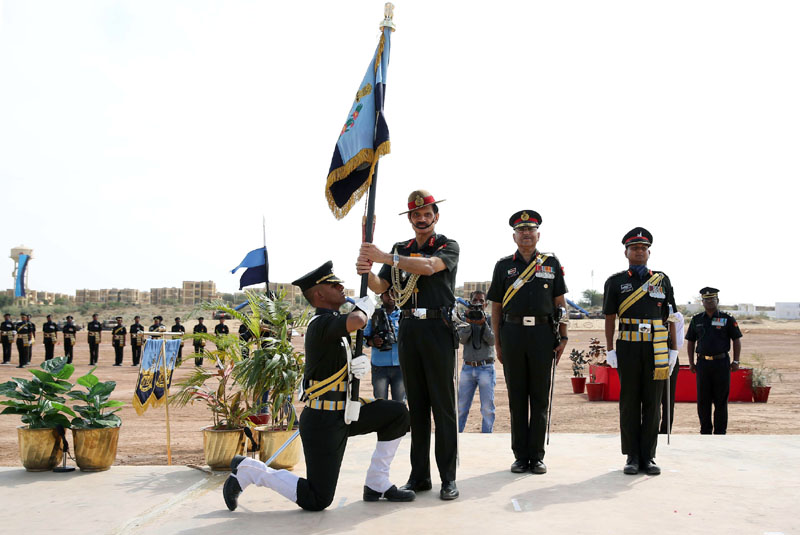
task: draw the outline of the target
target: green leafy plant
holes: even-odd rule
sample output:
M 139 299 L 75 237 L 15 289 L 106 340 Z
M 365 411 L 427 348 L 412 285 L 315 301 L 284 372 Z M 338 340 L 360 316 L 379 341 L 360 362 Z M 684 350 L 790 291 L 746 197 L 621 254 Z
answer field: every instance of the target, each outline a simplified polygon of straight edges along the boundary
M 71 426 L 67 415 L 75 417 L 75 413 L 65 405 L 66 399 L 63 395 L 71 390 L 73 384 L 68 380 L 74 372 L 74 365 L 67 363 L 67 357 L 59 357 L 43 362 L 40 370 L 32 369 L 33 379 L 12 378 L 12 380 L 0 385 L 0 394 L 10 399 L 0 403 L 6 407 L 0 414 L 13 414 L 20 415 L 22 424 L 27 424 L 29 429 L 52 428 L 61 425 L 66 428 Z
M 773 380 L 776 376 L 780 382 L 782 379 L 782 375 L 774 368 L 767 366 L 765 357 L 761 354 L 753 353 L 751 357 L 755 363 L 747 363 L 751 368 L 750 382 L 752 388 L 771 386 Z
M 572 349 L 569 358 L 572 362 L 572 369 L 574 377 L 583 377 L 585 366 L 588 362 L 584 351 L 580 351 L 576 349 Z
M 236 364 L 234 376 L 254 407 L 261 409 L 266 402 L 271 416 L 269 425 L 272 430 L 293 428 L 297 416 L 293 407 L 294 395 L 302 381 L 304 369 L 304 353 L 295 350 L 291 342 L 291 335 L 293 328 L 306 326 L 310 317 L 310 310 L 306 309 L 298 318 L 293 318 L 290 312 L 290 304 L 285 297 L 285 292 L 280 291 L 273 297 L 248 291 L 247 295 L 250 314 L 242 314 L 234 310 L 230 311 L 247 326 L 252 338 L 246 344 L 251 357 Z M 268 392 L 268 399 L 264 399 Z
M 121 419 L 115 414 L 125 403 L 117 400 L 109 400 L 110 396 L 116 386 L 116 381 L 101 382 L 93 373 L 96 367 L 85 375 L 77 379 L 77 384 L 85 387 L 87 391 L 73 390 L 68 392 L 68 396 L 75 400 L 83 401 L 86 405 L 73 405 L 72 409 L 80 415 L 72 420 L 71 424 L 72 428 L 83 429 L 110 428 L 121 426 Z M 111 408 L 115 410 L 107 411 Z

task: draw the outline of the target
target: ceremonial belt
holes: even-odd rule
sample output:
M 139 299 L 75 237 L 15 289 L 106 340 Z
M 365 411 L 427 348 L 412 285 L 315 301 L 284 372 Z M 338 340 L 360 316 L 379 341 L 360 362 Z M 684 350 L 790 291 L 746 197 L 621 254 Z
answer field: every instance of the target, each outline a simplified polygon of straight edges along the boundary
M 728 352 L 723 352 L 725 353 L 721 353 L 713 355 L 701 355 L 700 357 L 704 359 L 705 360 L 716 360 L 723 359 L 728 357 Z
M 620 318 L 619 340 L 634 342 L 652 342 L 654 349 L 654 380 L 666 380 L 669 376 L 669 353 L 668 342 L 669 332 L 663 321 L 659 319 L 650 319 Z
M 55 332 L 51 333 L 43 333 L 46 339 L 55 340 L 57 339 L 57 333 Z
M 620 316 L 626 312 L 631 306 L 637 302 L 647 294 L 646 288 L 650 285 L 657 285 L 663 279 L 664 275 L 661 273 L 654 273 L 647 281 L 628 296 L 620 305 L 617 315 Z
M 401 310 L 401 318 L 406 319 L 441 319 L 448 316 L 442 309 L 436 308 L 417 308 L 415 309 L 405 309 Z
M 101 332 L 92 331 L 88 331 L 88 336 L 95 338 L 101 336 Z
M 506 291 L 502 301 L 502 305 L 504 308 L 516 294 L 523 285 L 534 275 L 536 266 L 541 265 L 547 260 L 548 256 L 539 253 L 533 262 L 532 262 Z
M 321 381 L 309 380 L 309 385 L 304 394 L 304 398 L 308 400 L 314 400 L 329 391 L 340 391 L 339 385 L 341 385 L 341 390 L 346 390 L 347 364 L 341 369 L 329 377 Z
M 551 323 L 548 315 L 538 316 L 518 316 L 507 314 L 503 314 L 503 320 L 505 323 L 528 326 L 542 325 Z
M 3 334 L 4 338 L 5 336 L 9 342 L 14 342 L 14 341 L 16 337 L 16 331 L 7 331 L 3 332 Z
M 343 411 L 345 407 L 346 401 L 329 401 L 317 399 L 312 400 L 308 400 L 305 405 L 308 408 L 326 411 Z M 365 398 L 359 397 L 360 404 L 363 405 L 376 401 L 371 398 Z
M 74 334 L 65 333 L 64 336 L 65 341 L 69 340 L 74 346 L 76 335 Z

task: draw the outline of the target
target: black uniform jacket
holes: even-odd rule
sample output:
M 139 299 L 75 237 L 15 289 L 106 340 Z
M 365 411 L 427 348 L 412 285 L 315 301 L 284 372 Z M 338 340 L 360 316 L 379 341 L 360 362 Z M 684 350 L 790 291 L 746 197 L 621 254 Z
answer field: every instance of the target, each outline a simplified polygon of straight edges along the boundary
M 624 318 L 647 319 L 659 319 L 666 320 L 669 315 L 669 305 L 673 305 L 673 311 L 677 311 L 671 283 L 666 273 L 659 284 L 655 286 L 647 284 L 647 280 L 653 275 L 660 272 L 650 270 L 643 281 L 636 274 L 629 270 L 625 270 L 617 273 L 608 278 L 605 284 L 603 304 L 603 313 L 607 315 L 618 315 Z M 618 313 L 621 304 L 633 291 L 646 285 L 645 295 L 620 315 Z
M 518 316 L 535 316 L 552 315 L 554 311 L 554 299 L 567 293 L 563 269 L 558 259 L 550 253 L 543 253 L 548 256 L 543 263 L 535 268 L 533 274 L 503 308 L 503 313 Z M 506 292 L 523 273 L 530 263 L 525 261 L 518 251 L 511 255 L 500 259 L 495 266 L 491 284 L 487 294 L 487 299 L 493 302 L 502 303 Z M 538 255 L 538 250 L 531 258 L 531 262 L 535 262 Z
M 718 310 L 710 317 L 704 312 L 694 315 L 685 336 L 687 340 L 697 342 L 696 349 L 697 354 L 710 356 L 728 352 L 730 348 L 730 340 L 741 338 L 742 334 L 734 317 L 724 312 Z
M 421 308 L 435 308 L 452 307 L 455 302 L 454 292 L 459 253 L 459 246 L 457 242 L 439 234 L 433 234 L 420 249 L 415 238 L 402 242 L 396 243 L 392 248 L 392 253 L 396 250 L 398 255 L 405 256 L 438 257 L 444 262 L 446 269 L 429 276 L 420 276 L 417 283 L 416 305 L 413 297 L 403 305 L 402 309 Z M 391 284 L 392 280 L 390 264 L 384 264 L 378 274 L 380 278 L 387 281 Z

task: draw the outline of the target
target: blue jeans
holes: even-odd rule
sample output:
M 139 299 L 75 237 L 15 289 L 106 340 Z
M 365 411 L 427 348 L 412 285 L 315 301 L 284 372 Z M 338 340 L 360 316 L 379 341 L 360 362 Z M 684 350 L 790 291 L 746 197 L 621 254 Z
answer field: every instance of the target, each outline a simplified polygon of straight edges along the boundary
M 400 366 L 376 366 L 372 365 L 372 375 L 373 395 L 378 399 L 388 399 L 389 387 L 391 385 L 392 400 L 404 402 L 406 397 L 404 384 Z
M 481 433 L 492 433 L 495 416 L 494 391 L 496 383 L 495 368 L 493 364 L 476 367 L 466 365 L 462 366 L 459 380 L 458 401 L 458 420 L 459 432 L 463 432 L 467 419 L 476 388 L 479 388 L 482 420 Z

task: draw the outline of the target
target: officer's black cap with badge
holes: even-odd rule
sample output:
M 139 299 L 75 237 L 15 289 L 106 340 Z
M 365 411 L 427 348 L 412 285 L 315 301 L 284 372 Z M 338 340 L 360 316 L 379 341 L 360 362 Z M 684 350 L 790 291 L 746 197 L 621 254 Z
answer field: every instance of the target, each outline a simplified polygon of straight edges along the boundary
M 522 210 L 513 214 L 509 219 L 509 224 L 513 229 L 529 227 L 538 228 L 542 222 L 542 219 L 539 213 L 533 210 Z
M 163 320 L 162 316 L 158 315 L 156 316 L 154 316 L 153 319 L 154 320 L 162 321 Z
M 649 247 L 652 245 L 653 237 L 651 233 L 646 229 L 642 227 L 635 227 L 623 236 L 622 243 L 626 248 L 635 244 L 643 244 Z
M 713 299 L 718 297 L 719 290 L 715 288 L 711 287 L 705 287 L 700 290 L 701 297 L 703 300 L 708 299 Z
M 332 261 L 327 261 L 324 264 L 292 282 L 292 284 L 299 287 L 303 293 L 309 289 L 319 284 L 334 284 L 343 283 L 344 281 L 336 276 L 333 272 L 332 267 Z
M 121 316 L 116 316 L 115 319 L 116 321 L 120 321 L 120 323 L 123 319 L 123 317 Z
M 407 214 L 415 210 L 423 208 L 427 206 L 435 205 L 442 202 L 445 202 L 446 199 L 439 200 L 437 201 L 432 194 L 425 190 L 415 190 L 409 195 L 407 205 L 408 210 L 400 213 L 399 215 Z

